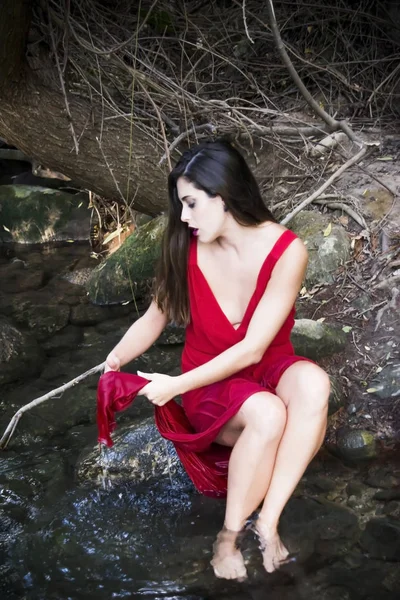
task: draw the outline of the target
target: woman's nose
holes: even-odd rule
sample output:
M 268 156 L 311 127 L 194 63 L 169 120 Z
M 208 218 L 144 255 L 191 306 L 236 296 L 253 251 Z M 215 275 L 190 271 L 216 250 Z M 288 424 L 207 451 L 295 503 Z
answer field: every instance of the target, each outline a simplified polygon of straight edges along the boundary
M 189 210 L 187 206 L 185 205 L 183 205 L 181 215 L 181 220 L 184 222 L 188 222 L 189 220 Z

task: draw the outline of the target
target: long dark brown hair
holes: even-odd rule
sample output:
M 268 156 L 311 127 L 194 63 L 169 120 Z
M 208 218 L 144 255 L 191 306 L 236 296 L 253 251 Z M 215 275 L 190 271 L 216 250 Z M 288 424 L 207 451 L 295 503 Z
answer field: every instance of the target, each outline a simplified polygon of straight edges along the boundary
M 252 226 L 268 221 L 275 222 L 275 218 L 265 205 L 255 178 L 241 153 L 226 141 L 210 141 L 198 145 L 185 152 L 169 175 L 168 181 L 169 203 L 167 224 L 163 239 L 161 255 L 156 273 L 154 296 L 158 306 L 168 317 L 170 321 L 180 325 L 187 325 L 190 321 L 190 312 L 187 279 L 187 269 L 188 253 L 191 234 L 188 225 L 181 221 L 182 204 L 177 194 L 177 181 L 182 176 L 197 188 L 204 191 L 209 197 L 221 196 L 228 210 L 236 221 L 243 226 Z

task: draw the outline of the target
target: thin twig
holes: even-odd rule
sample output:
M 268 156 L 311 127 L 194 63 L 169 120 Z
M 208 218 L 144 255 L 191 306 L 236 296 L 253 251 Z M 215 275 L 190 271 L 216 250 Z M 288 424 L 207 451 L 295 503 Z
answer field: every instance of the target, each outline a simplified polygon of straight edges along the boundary
M 49 25 L 49 29 L 52 45 L 54 55 L 59 76 L 61 88 L 64 99 L 66 110 L 67 117 L 70 127 L 75 149 L 76 154 L 79 154 L 79 144 L 75 132 L 73 124 L 72 116 L 70 110 L 65 86 L 63 73 L 61 67 L 58 56 L 58 54 L 52 25 L 50 17 L 48 21 Z M 47 9 L 49 13 L 50 11 L 49 6 L 47 1 Z
M 243 15 L 243 19 L 245 30 L 246 35 L 249 40 L 252 44 L 254 44 L 254 40 L 251 37 L 248 30 L 247 24 L 246 13 L 246 9 L 245 4 L 246 6 L 246 0 L 243 0 L 242 9 Z
M 341 176 L 343 172 L 353 165 L 360 161 L 367 151 L 367 147 L 363 147 L 358 153 L 351 158 L 345 163 L 336 171 L 332 175 L 322 186 L 302 202 L 281 221 L 281 224 L 286 225 L 291 219 L 308 205 L 318 198 L 322 192 Z
M 207 130 L 212 133 L 216 133 L 216 127 L 211 124 L 206 124 L 198 126 L 194 126 L 184 131 L 177 136 L 173 141 L 168 148 L 168 154 L 171 155 L 172 151 L 178 146 L 181 141 L 190 135 L 202 130 Z M 167 156 L 167 151 L 161 158 L 158 164 L 160 166 L 166 160 Z
M 58 396 L 59 397 L 68 389 L 74 386 L 87 377 L 103 370 L 105 366 L 105 361 L 87 371 L 60 387 L 32 401 L 18 410 L 12 418 L 0 441 L 0 449 L 5 449 L 10 441 L 11 438 L 20 419 L 24 413 L 28 411 L 51 398 Z

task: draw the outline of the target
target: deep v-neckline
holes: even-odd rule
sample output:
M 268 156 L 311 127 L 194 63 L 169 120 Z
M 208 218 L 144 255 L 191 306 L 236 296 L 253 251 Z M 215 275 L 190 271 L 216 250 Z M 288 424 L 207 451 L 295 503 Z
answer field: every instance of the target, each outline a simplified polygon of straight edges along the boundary
M 229 326 L 234 332 L 238 332 L 245 323 L 249 312 L 257 293 L 260 283 L 261 278 L 268 263 L 278 243 L 286 232 L 285 230 L 278 238 L 265 258 L 262 264 L 257 277 L 255 288 L 251 296 L 246 308 L 241 322 L 237 328 L 230 322 L 217 299 L 209 283 L 198 264 L 198 240 L 194 238 L 194 263 L 203 280 L 211 298 L 223 318 Z

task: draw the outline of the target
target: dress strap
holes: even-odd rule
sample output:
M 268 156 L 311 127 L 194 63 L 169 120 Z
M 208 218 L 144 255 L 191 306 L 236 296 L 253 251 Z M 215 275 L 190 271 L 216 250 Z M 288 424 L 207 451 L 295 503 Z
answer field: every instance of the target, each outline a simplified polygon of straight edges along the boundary
M 297 237 L 291 230 L 285 230 L 275 243 L 272 249 L 266 258 L 259 275 L 257 287 L 259 291 L 263 292 L 267 284 L 275 265 L 288 247 Z
M 299 237 L 290 230 L 286 230 L 278 239 L 274 245 L 270 253 L 270 256 L 274 263 L 280 258 L 291 243 Z

